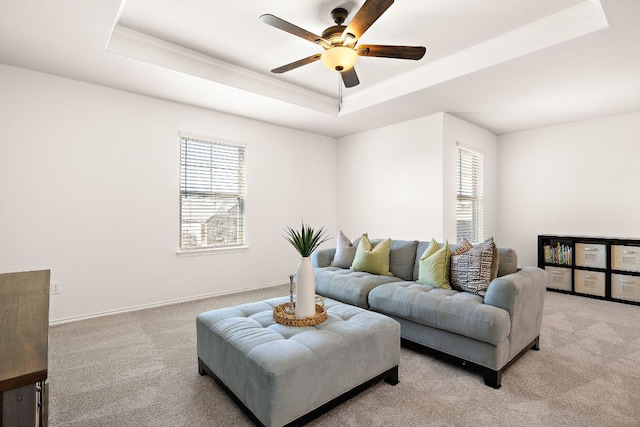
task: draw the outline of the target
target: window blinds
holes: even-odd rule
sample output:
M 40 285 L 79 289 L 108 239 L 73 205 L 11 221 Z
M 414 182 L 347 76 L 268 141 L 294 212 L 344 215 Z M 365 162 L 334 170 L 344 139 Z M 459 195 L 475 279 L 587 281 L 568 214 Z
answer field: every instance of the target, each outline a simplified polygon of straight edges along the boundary
M 245 244 L 245 147 L 226 143 L 214 142 L 185 137 L 181 137 L 180 202 L 180 249 L 192 249 L 216 247 L 238 246 Z
M 483 221 L 484 211 L 483 188 L 483 155 L 476 152 L 458 147 L 457 152 L 456 182 L 457 194 L 457 207 L 456 211 L 457 227 L 457 240 L 459 241 L 464 238 L 473 243 L 483 241 L 484 239 Z

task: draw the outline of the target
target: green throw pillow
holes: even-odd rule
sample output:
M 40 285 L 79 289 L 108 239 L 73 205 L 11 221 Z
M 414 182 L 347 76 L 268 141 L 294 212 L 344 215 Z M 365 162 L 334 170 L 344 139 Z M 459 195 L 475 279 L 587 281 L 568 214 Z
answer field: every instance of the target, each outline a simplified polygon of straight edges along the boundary
M 382 240 L 373 247 L 366 233 L 360 239 L 353 262 L 351 266 L 351 270 L 356 271 L 368 272 L 374 274 L 391 276 L 392 274 L 389 270 L 389 259 L 391 239 Z
M 451 289 L 449 278 L 449 270 L 451 255 L 451 251 L 447 242 L 441 246 L 433 239 L 419 260 L 419 273 L 418 282 L 429 285 L 439 287 L 445 289 Z

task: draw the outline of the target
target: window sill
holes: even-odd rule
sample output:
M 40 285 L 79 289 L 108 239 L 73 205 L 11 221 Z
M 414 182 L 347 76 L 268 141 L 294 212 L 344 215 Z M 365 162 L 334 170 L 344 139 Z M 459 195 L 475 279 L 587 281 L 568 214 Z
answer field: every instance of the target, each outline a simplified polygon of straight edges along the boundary
M 251 247 L 247 246 L 236 246 L 232 247 L 208 248 L 194 249 L 188 250 L 184 249 L 180 249 L 176 250 L 176 255 L 179 257 L 189 257 L 196 256 L 213 255 L 235 253 L 245 252 Z

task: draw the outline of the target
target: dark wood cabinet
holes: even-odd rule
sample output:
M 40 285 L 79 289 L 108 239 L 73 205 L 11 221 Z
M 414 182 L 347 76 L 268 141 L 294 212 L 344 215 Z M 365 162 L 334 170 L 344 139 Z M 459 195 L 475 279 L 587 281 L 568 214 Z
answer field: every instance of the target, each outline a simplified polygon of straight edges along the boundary
M 49 286 L 50 273 L 47 269 L 38 271 L 0 274 L 0 427 L 46 426 L 47 422 L 46 405 L 47 405 L 46 384 L 48 365 Z
M 538 235 L 538 266 L 548 272 L 547 289 L 555 291 L 640 305 L 640 239 L 558 235 Z

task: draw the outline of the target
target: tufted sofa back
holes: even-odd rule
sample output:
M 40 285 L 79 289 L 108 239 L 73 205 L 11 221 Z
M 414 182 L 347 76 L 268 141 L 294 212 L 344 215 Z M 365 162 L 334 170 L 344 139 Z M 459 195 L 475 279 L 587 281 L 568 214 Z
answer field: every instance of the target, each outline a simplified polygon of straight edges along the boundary
M 517 254 L 515 250 L 511 248 L 502 247 L 498 247 L 499 266 L 498 269 L 498 277 L 504 276 L 513 273 L 517 271 Z M 417 245 L 416 255 L 414 261 L 413 272 L 413 276 L 411 280 L 418 280 L 419 264 L 420 258 L 429 245 L 431 241 L 420 241 Z M 449 246 L 452 252 L 455 251 L 458 246 L 457 244 L 450 244 Z

